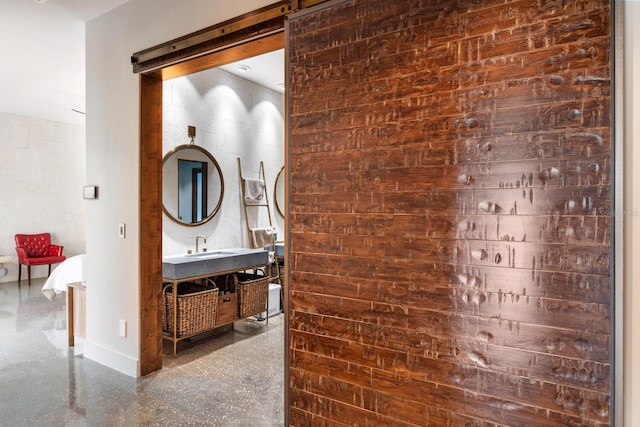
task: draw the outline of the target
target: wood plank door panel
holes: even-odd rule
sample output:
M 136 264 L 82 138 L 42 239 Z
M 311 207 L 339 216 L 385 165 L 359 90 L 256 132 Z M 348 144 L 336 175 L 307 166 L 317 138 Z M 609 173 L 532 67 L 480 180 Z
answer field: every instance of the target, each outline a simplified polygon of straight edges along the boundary
M 296 14 L 287 22 L 288 118 L 290 341 L 290 425 L 608 425 L 611 419 L 611 214 L 611 31 L 609 2 L 459 1 L 354 0 Z

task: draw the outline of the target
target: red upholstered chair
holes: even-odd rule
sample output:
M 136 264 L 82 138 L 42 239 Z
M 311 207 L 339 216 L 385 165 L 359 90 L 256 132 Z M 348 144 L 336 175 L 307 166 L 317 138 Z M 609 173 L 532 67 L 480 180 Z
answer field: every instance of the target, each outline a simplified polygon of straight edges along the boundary
M 62 255 L 63 246 L 53 245 L 51 243 L 50 233 L 43 233 L 34 235 L 20 234 L 15 234 L 16 251 L 18 256 L 19 272 L 19 284 L 21 280 L 21 269 L 22 265 L 27 265 L 28 281 L 30 287 L 31 273 L 31 266 L 49 264 L 49 269 L 48 273 L 50 276 L 51 270 L 51 264 L 63 262 L 67 258 Z

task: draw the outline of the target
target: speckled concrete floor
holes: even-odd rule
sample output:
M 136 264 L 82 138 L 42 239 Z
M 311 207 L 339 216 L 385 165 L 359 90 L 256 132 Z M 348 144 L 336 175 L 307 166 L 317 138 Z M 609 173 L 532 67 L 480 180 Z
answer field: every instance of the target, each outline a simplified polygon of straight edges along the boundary
M 165 342 L 163 369 L 143 378 L 132 378 L 83 357 L 81 339 L 72 349 L 66 346 L 66 319 L 64 294 L 48 301 L 40 290 L 44 280 L 36 279 L 29 288 L 24 280 L 20 289 L 16 282 L 0 283 L 0 329 L 2 336 L 0 347 L 0 426 L 252 426 L 282 426 L 284 417 L 283 369 L 284 337 L 283 315 L 271 316 L 268 325 L 253 319 L 236 322 L 196 341 L 179 342 L 177 356 L 173 358 L 171 342 Z

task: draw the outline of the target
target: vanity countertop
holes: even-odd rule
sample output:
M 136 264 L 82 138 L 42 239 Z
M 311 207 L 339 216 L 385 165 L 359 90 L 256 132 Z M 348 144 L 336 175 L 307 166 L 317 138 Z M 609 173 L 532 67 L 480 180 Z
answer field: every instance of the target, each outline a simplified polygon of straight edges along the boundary
M 254 267 L 267 265 L 269 261 L 269 251 L 264 249 L 231 248 L 227 249 L 218 249 L 207 252 L 203 252 L 191 254 L 182 254 L 167 256 L 163 257 L 163 278 L 169 280 L 187 279 L 192 277 L 221 274 L 221 273 L 237 271 Z

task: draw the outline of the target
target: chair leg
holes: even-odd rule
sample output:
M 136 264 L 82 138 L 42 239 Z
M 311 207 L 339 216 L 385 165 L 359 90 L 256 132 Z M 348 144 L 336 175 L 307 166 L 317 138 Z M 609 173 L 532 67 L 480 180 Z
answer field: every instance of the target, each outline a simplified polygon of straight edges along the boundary
M 49 277 L 51 273 L 51 264 L 49 264 L 48 267 L 48 276 L 46 277 Z
M 19 278 L 18 276 L 19 281 L 18 279 L 19 285 L 21 281 L 21 274 L 22 268 L 22 264 L 19 264 Z
M 28 279 L 28 284 L 30 287 L 31 277 L 31 266 L 29 265 L 27 265 Z

